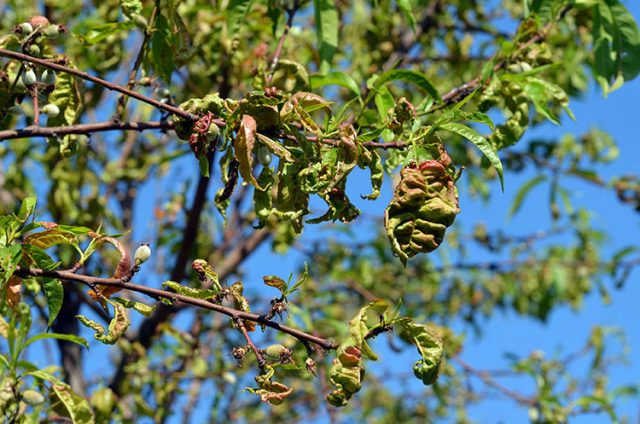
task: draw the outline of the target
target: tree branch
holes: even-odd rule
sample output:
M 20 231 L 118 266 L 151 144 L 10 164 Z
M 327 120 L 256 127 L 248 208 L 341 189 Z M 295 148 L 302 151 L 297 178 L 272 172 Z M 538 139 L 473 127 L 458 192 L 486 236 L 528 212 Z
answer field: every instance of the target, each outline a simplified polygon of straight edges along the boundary
M 144 294 L 155 299 L 164 299 L 174 302 L 179 302 L 214 311 L 225 315 L 235 320 L 239 319 L 251 321 L 263 326 L 268 327 L 292 336 L 301 341 L 315 344 L 326 350 L 335 350 L 339 346 L 326 339 L 309 334 L 297 329 L 289 327 L 267 319 L 263 316 L 220 305 L 206 300 L 198 299 L 176 293 L 127 282 L 114 278 L 103 278 L 76 274 L 66 271 L 47 270 L 36 268 L 17 267 L 14 273 L 22 278 L 31 277 L 43 277 L 54 278 L 83 284 L 89 287 L 97 285 L 112 287 Z
M 193 121 L 198 120 L 197 116 L 181 109 L 159 101 L 126 88 L 97 77 L 89 75 L 88 73 L 60 64 L 54 62 L 50 60 L 42 59 L 16 52 L 0 48 L 0 56 L 8 57 L 14 59 L 38 64 L 48 68 L 63 72 L 94 83 L 101 85 L 110 90 L 118 92 L 136 99 L 151 105 L 159 109 L 164 110 L 177 116 Z M 214 121 L 219 126 L 224 126 L 224 121 L 220 122 Z

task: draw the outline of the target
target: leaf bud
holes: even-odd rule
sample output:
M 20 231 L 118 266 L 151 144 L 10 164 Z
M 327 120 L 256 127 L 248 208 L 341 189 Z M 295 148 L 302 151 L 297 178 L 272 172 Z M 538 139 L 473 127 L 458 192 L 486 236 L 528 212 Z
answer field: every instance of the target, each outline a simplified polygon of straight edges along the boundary
M 45 84 L 47 85 L 51 85 L 55 84 L 56 80 L 56 75 L 54 71 L 53 70 L 45 69 L 41 77 L 41 81 Z
M 50 117 L 55 117 L 59 115 L 60 111 L 59 107 L 55 104 L 51 103 L 46 105 L 40 110 L 45 114 Z
M 35 406 L 41 404 L 45 402 L 45 399 L 43 395 L 37 391 L 30 389 L 26 390 L 22 393 L 22 400 L 29 405 Z
M 22 75 L 22 81 L 26 87 L 29 87 L 37 83 L 37 78 L 35 72 L 31 69 L 27 69 Z
M 151 255 L 151 250 L 148 243 L 144 243 L 139 246 L 135 252 L 134 256 L 134 260 L 135 266 L 138 266 L 148 260 Z

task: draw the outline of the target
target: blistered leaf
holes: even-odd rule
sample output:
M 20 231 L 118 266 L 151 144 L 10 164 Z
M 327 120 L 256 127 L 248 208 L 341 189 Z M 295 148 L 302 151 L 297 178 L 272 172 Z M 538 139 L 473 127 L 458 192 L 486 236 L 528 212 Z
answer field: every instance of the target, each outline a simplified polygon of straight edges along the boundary
M 81 323 L 87 327 L 92 329 L 95 331 L 94 338 L 99 341 L 105 344 L 115 344 L 120 337 L 124 335 L 130 324 L 129 318 L 127 314 L 125 306 L 119 303 L 108 300 L 106 301 L 114 307 L 114 316 L 110 322 L 107 335 L 105 334 L 105 330 L 102 325 L 81 315 L 76 316 Z
M 218 275 L 213 269 L 205 260 L 197 259 L 192 262 L 192 269 L 196 271 L 199 275 L 199 279 L 204 282 L 208 282 L 213 288 L 217 293 L 221 288 Z
M 443 346 L 442 339 L 439 334 L 432 329 L 425 325 L 416 323 L 410 318 L 407 317 L 398 319 L 395 323 L 401 326 L 410 340 L 416 347 L 422 358 L 416 362 L 413 369 L 416 377 L 423 381 L 426 386 L 434 383 L 438 376 L 443 356 Z
M 360 349 L 354 346 L 352 341 L 347 341 L 340 346 L 337 351 L 337 357 L 333 360 L 329 375 L 332 383 L 337 388 L 327 396 L 327 401 L 332 405 L 338 407 L 345 406 L 350 398 L 360 390 L 364 376 L 364 368 L 362 365 L 362 355 Z
M 385 228 L 393 250 L 404 264 L 410 258 L 419 253 L 427 253 L 437 249 L 444 239 L 445 231 L 453 222 L 459 210 L 458 203 L 458 195 L 453 179 L 442 164 L 435 160 L 427 160 L 418 165 L 413 163 L 402 169 L 400 181 L 394 192 L 394 197 L 385 212 Z
M 265 135 L 258 133 L 255 134 L 261 142 L 268 146 L 269 150 L 274 154 L 280 158 L 288 162 L 292 162 L 295 160 L 291 154 L 288 149 L 278 142 L 273 140 Z
M 255 379 L 258 384 L 259 388 L 247 388 L 246 391 L 260 396 L 261 400 L 272 405 L 281 405 L 287 397 L 294 391 L 291 388 L 282 383 L 273 381 L 271 380 L 274 374 L 273 366 L 266 366 L 263 374 L 257 376 Z
M 273 287 L 281 291 L 281 292 L 285 290 L 287 285 L 285 281 L 279 277 L 275 276 L 263 276 L 263 280 L 265 285 Z
M 238 281 L 231 285 L 230 289 L 230 293 L 234 301 L 234 308 L 246 312 L 250 312 L 250 308 L 249 303 L 243 295 L 244 288 L 242 282 Z M 247 331 L 250 332 L 254 331 L 256 326 L 255 322 L 247 320 L 243 320 L 243 323 Z
M 79 84 L 76 78 L 69 74 L 60 72 L 57 76 L 55 88 L 48 98 L 48 103 L 55 104 L 59 108 L 61 113 L 57 116 L 53 118 L 48 118 L 47 123 L 48 126 L 71 125 L 75 123 L 80 114 L 82 107 L 82 97 L 79 88 Z M 74 64 L 67 64 L 68 67 L 75 68 Z
M 179 283 L 171 281 L 166 281 L 161 284 L 164 289 L 169 289 L 177 293 L 190 297 L 198 299 L 211 299 L 217 294 L 217 290 L 207 289 L 203 289 L 193 288 L 181 285 Z
M 111 300 L 120 304 L 128 309 L 133 309 L 145 316 L 150 316 L 155 308 L 155 306 L 148 305 L 141 302 L 134 301 L 129 299 L 114 297 L 109 300 Z

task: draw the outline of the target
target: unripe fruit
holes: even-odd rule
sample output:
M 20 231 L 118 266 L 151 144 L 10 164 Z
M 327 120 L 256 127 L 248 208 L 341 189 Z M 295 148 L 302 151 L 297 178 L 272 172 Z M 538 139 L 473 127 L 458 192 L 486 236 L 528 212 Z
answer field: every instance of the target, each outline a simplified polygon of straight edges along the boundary
M 60 111 L 59 107 L 56 105 L 51 103 L 44 106 L 41 110 L 45 114 L 50 117 L 55 117 L 59 115 Z
M 30 23 L 26 22 L 23 23 L 18 25 L 17 30 L 18 28 L 19 33 L 24 34 L 29 34 L 33 32 L 33 27 Z
M 258 149 L 258 159 L 261 165 L 266 166 L 270 165 L 270 164 L 272 160 L 272 153 L 267 147 L 263 146 Z
M 43 35 L 44 35 L 48 38 L 56 38 L 62 31 L 61 27 L 57 25 L 50 25 L 45 27 L 42 31 Z
M 164 98 L 169 97 L 170 93 L 170 91 L 166 88 L 162 87 L 164 88 L 158 88 L 156 91 L 157 95 Z
M 138 266 L 148 260 L 151 255 L 151 250 L 148 243 L 144 243 L 139 246 L 135 252 L 134 256 L 134 260 L 135 266 Z
M 288 351 L 288 349 L 284 346 L 280 344 L 272 344 L 265 349 L 265 353 L 268 357 L 272 359 L 278 360 L 280 359 L 282 354 Z
M 29 53 L 33 56 L 37 56 L 40 55 L 41 50 L 39 46 L 37 44 L 33 44 L 28 47 L 28 49 Z
M 27 69 L 22 75 L 22 81 L 26 87 L 29 87 L 33 85 L 37 82 L 37 78 L 35 72 L 31 69 Z
M 54 71 L 47 69 L 42 73 L 41 80 L 44 84 L 48 85 L 52 85 L 55 84 L 56 80 L 56 75 Z
M 35 406 L 41 404 L 45 402 L 45 399 L 43 395 L 37 391 L 30 389 L 26 390 L 22 393 L 22 400 L 29 405 Z
M 50 23 L 48 19 L 44 16 L 33 16 L 29 19 L 29 23 L 33 26 L 31 27 L 36 28 L 42 26 L 49 25 Z
M 214 142 L 218 138 L 220 133 L 220 129 L 215 123 L 211 122 L 205 134 L 205 138 L 206 137 L 208 142 Z

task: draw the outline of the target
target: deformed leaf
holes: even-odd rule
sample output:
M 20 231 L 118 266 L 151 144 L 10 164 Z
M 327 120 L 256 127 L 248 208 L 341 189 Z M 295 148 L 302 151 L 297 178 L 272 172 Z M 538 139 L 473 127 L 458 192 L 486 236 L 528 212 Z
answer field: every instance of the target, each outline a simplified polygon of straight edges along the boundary
M 234 147 L 236 158 L 239 163 L 239 168 L 240 174 L 245 181 L 255 186 L 258 190 L 262 190 L 252 173 L 253 169 L 253 153 L 255 145 L 256 129 L 257 124 L 254 118 L 249 115 L 243 115 L 241 123 L 234 141 Z
M 246 312 L 250 312 L 250 308 L 248 300 L 244 297 L 243 292 L 244 288 L 241 281 L 238 281 L 231 285 L 230 289 L 230 293 L 234 301 L 234 307 L 239 310 Z M 255 322 L 247 320 L 243 320 L 243 323 L 247 331 L 250 332 L 254 331 L 256 326 Z
M 128 309 L 133 309 L 145 316 L 150 316 L 155 308 L 155 306 L 148 305 L 141 302 L 134 301 L 129 299 L 114 297 L 110 299 L 122 305 Z
M 263 280 L 265 285 L 273 287 L 281 291 L 281 292 L 285 290 L 286 290 L 287 283 L 282 279 L 280 277 L 274 276 L 263 276 Z
M 414 373 L 426 386 L 434 383 L 438 376 L 443 356 L 443 345 L 442 338 L 432 329 L 425 325 L 416 323 L 410 318 L 406 317 L 396 321 L 395 324 L 400 325 L 408 337 L 415 346 L 422 357 L 414 366 Z
M 217 294 L 217 290 L 207 289 L 201 289 L 189 287 L 185 286 L 173 281 L 166 281 L 162 283 L 162 287 L 166 289 L 170 289 L 173 291 L 182 295 L 198 299 L 211 299 Z
M 88 318 L 81 315 L 77 315 L 76 318 L 85 326 L 94 330 L 95 331 L 94 338 L 99 341 L 105 344 L 115 344 L 120 337 L 125 334 L 126 331 L 130 325 L 130 321 L 126 311 L 125 306 L 120 303 L 109 300 L 106 301 L 114 307 L 114 316 L 110 322 L 107 335 L 105 334 L 105 330 L 103 326 L 96 322 Z

